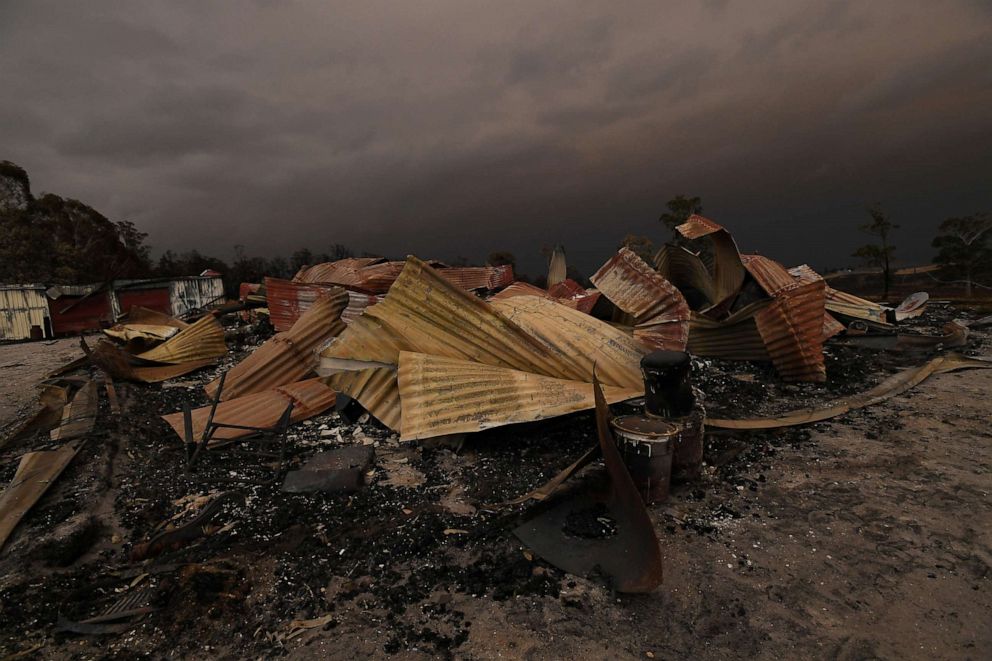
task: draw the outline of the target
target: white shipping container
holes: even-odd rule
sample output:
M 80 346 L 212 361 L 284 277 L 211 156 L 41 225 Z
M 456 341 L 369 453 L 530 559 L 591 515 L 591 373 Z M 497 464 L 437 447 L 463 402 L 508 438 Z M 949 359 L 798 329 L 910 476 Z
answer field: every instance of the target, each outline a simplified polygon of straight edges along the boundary
M 25 285 L 0 285 L 0 341 L 25 340 L 31 338 L 31 331 L 33 326 L 40 328 L 41 336 L 45 338 L 52 337 L 51 323 L 44 285 L 35 284 Z

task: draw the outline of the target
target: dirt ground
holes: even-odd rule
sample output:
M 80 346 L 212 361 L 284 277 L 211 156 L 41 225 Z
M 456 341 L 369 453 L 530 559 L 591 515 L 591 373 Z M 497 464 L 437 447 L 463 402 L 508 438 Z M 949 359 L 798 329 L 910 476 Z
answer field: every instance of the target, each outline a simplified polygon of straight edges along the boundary
M 197 472 L 185 473 L 178 436 L 158 418 L 185 403 L 204 404 L 201 386 L 223 366 L 168 385 L 121 387 L 124 412 L 114 417 L 103 401 L 97 428 L 86 447 L 0 551 L 0 651 L 31 651 L 38 658 L 216 657 L 541 659 L 546 658 L 987 658 L 992 645 L 992 428 L 992 369 L 941 375 L 886 403 L 808 427 L 758 433 L 714 433 L 707 436 L 705 474 L 699 482 L 675 488 L 668 503 L 650 507 L 665 557 L 665 583 L 652 595 L 614 595 L 598 581 L 566 574 L 529 553 L 510 531 L 528 508 L 496 509 L 488 505 L 519 495 L 551 477 L 596 441 L 590 414 L 489 431 L 470 438 L 458 452 L 431 444 L 403 445 L 372 421 L 348 422 L 331 412 L 290 430 L 290 463 L 295 465 L 319 449 L 363 442 L 375 443 L 376 463 L 370 486 L 352 495 L 281 493 L 270 461 L 231 448 L 209 452 Z M 783 385 L 765 365 L 697 360 L 696 371 L 711 414 L 750 415 L 792 408 L 866 389 L 892 372 L 927 359 L 831 346 L 827 384 Z M 129 549 L 183 509 L 179 499 L 235 489 L 245 495 L 245 504 L 224 510 L 230 528 L 144 563 L 128 562 Z M 60 616 L 76 620 L 136 585 L 155 592 L 155 610 L 123 634 L 80 636 L 54 630 Z M 30 401 L 30 390 L 64 348 L 37 344 L 0 347 L 0 363 L 23 362 L 5 412 Z M 0 452 L 0 483 L 10 481 L 18 455 L 37 443 Z M 975 334 L 969 352 L 992 354 L 988 336 Z M 932 325 L 959 312 L 933 310 Z M 323 618 L 310 629 L 291 621 Z
M 61 338 L 40 342 L 23 342 L 0 345 L 0 427 L 20 410 L 36 399 L 37 394 L 34 387 L 49 372 L 83 355 L 78 338 Z

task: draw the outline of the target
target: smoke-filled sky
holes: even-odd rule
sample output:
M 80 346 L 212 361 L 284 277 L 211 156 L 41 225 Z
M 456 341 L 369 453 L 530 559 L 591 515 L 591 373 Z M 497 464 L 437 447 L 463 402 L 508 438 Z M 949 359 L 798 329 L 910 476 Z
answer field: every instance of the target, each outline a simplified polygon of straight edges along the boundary
M 850 264 L 867 203 L 879 202 L 902 227 L 895 237 L 901 264 L 927 262 L 935 226 L 945 217 L 992 209 L 992 4 L 986 0 L 894 0 L 802 2 L 795 0 L 472 2 L 464 0 L 396 1 L 60 2 L 0 0 L 0 156 L 27 168 L 35 189 L 86 201 L 113 220 L 130 219 L 148 234 L 155 251 L 197 249 L 229 259 L 236 243 L 252 254 L 285 255 L 304 245 L 318 252 L 338 241 L 359 251 L 481 262 L 492 250 L 509 250 L 531 275 L 542 271 L 541 245 L 563 243 L 572 262 L 587 274 L 604 262 L 628 231 L 664 241 L 667 233 L 657 220 L 666 200 L 679 193 L 702 196 L 705 215 L 730 228 L 743 250 L 822 267 Z

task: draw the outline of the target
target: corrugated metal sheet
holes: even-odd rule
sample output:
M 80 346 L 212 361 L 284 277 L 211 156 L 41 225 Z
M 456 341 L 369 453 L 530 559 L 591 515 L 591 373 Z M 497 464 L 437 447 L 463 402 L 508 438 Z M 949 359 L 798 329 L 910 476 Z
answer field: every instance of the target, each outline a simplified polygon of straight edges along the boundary
M 686 239 L 710 238 L 713 246 L 709 271 L 712 275 L 714 296 L 713 305 L 719 305 L 737 294 L 744 280 L 745 272 L 736 243 L 729 232 L 718 224 L 695 213 L 686 222 L 676 228 Z
M 782 292 L 798 287 L 800 283 L 785 267 L 776 261 L 761 255 L 741 255 L 740 259 L 747 270 L 767 294 L 773 297 Z
M 149 383 L 156 383 L 184 375 L 216 362 L 216 358 L 210 358 L 185 362 L 176 364 L 168 364 L 152 366 L 131 364 L 137 359 L 106 340 L 99 342 L 89 355 L 92 363 L 116 379 Z
M 693 313 L 687 345 L 687 350 L 692 354 L 705 357 L 735 360 L 751 360 L 766 361 L 770 358 L 753 316 L 729 323 L 717 323 Z
M 549 290 L 553 287 L 565 281 L 567 277 L 567 266 L 565 253 L 563 246 L 555 246 L 549 260 L 547 282 L 547 286 Z
M 512 283 L 514 278 L 512 266 L 508 265 L 498 266 L 468 267 L 450 267 L 437 269 L 439 275 L 457 287 L 465 290 L 486 289 L 495 289 L 507 286 Z
M 347 290 L 348 300 L 347 306 L 341 315 L 342 321 L 346 324 L 350 324 L 356 319 L 369 307 L 383 299 L 381 295 L 366 294 Z
M 360 270 L 373 265 L 385 263 L 384 258 L 350 258 L 309 266 L 302 267 L 293 278 L 293 282 L 306 283 L 319 283 L 354 286 L 359 287 L 362 282 L 362 277 L 359 273 Z M 399 262 L 400 266 L 396 271 L 397 277 L 402 268 L 402 262 Z
M 315 284 L 334 284 L 374 294 L 386 293 L 404 269 L 405 261 L 385 261 L 380 258 L 350 258 L 301 269 L 294 278 L 293 282 Z M 513 281 L 512 267 L 508 265 L 476 267 L 448 267 L 440 263 L 435 263 L 438 272 L 447 280 L 462 289 L 494 289 L 508 285 Z
M 451 284 L 426 263 L 413 256 L 383 301 L 372 307 L 322 352 L 321 373 L 334 373 L 338 370 L 397 366 L 403 351 L 476 364 L 482 375 L 485 366 L 500 367 L 559 380 L 590 384 L 594 365 L 603 380 L 639 393 L 643 390 L 638 363 L 645 350 L 629 336 L 607 324 L 561 304 L 543 298 L 526 296 L 513 297 L 488 304 Z M 473 401 L 449 414 L 469 420 L 474 414 Z M 407 400 L 401 395 L 400 402 L 403 415 L 420 400 Z M 469 387 L 484 389 L 490 384 L 481 382 Z M 496 425 L 495 418 L 485 424 Z
M 781 293 L 755 315 L 755 322 L 777 372 L 787 381 L 826 381 L 826 372 L 822 348 L 825 283 L 818 280 Z
M 210 276 L 198 277 L 179 278 L 169 281 L 169 295 L 172 315 L 178 317 L 184 316 L 191 311 L 203 309 L 223 303 L 225 294 L 222 278 Z
M 166 326 L 170 326 L 181 330 L 189 327 L 190 324 L 162 312 L 141 307 L 133 307 L 127 310 L 124 323 L 146 324 Z
M 536 296 L 557 302 L 561 304 L 589 315 L 601 295 L 600 291 L 592 290 L 586 290 L 569 278 L 547 291 L 525 282 L 514 282 L 500 291 L 489 299 L 490 302 L 508 299 L 517 296 Z
M 331 407 L 335 401 L 335 393 L 318 378 L 314 378 L 226 401 L 218 404 L 214 417 L 215 422 L 262 428 L 270 428 L 276 425 L 290 402 L 295 403 L 290 420 L 295 423 L 321 413 Z M 195 440 L 201 438 L 209 416 L 210 405 L 192 410 L 193 432 Z M 212 438 L 211 445 L 243 437 L 253 433 L 247 430 L 219 428 Z M 161 416 L 175 431 L 180 438 L 184 438 L 184 424 L 182 412 Z
M 686 297 L 689 290 L 696 290 L 711 305 L 716 301 L 717 295 L 712 277 L 709 273 L 705 265 L 698 255 L 681 246 L 666 245 L 657 254 L 655 258 L 655 265 L 658 272 L 677 287 Z
M 213 315 L 207 315 L 185 329 L 162 344 L 137 356 L 144 360 L 162 363 L 175 364 L 215 359 L 227 354 L 227 348 L 224 339 L 224 329 Z
M 812 269 L 808 264 L 803 264 L 793 267 L 788 270 L 789 274 L 798 280 L 802 283 L 814 282 L 819 280 L 823 280 L 823 277 Z
M 640 361 L 647 351 L 628 334 L 600 320 L 551 300 L 538 297 L 523 296 L 494 302 L 493 308 L 544 345 L 568 369 L 560 369 L 560 374 L 580 375 L 578 381 L 591 381 L 594 367 L 600 380 L 611 385 L 634 389 L 643 389 L 643 379 L 640 372 Z
M 793 276 L 800 284 L 807 284 L 820 281 L 825 281 L 823 277 L 806 264 L 805 264 L 788 269 L 789 274 Z M 845 327 L 830 314 L 825 301 L 825 306 L 823 324 L 823 338 L 824 342 L 828 339 L 844 332 Z M 829 301 L 831 289 L 828 285 L 825 290 L 826 296 Z
M 836 289 L 828 287 L 826 291 L 826 309 L 833 313 L 867 321 L 886 326 L 892 326 L 887 322 L 886 308 L 876 303 Z
M 690 309 L 683 296 L 675 287 L 628 248 L 622 248 L 590 278 L 598 290 L 623 311 L 633 315 L 635 324 L 634 337 L 651 348 L 681 351 L 685 349 L 689 333 Z
M 59 426 L 51 430 L 50 435 L 51 439 L 67 441 L 85 436 L 94 428 L 98 409 L 98 395 L 97 382 L 89 380 L 79 388 L 68 405 L 63 408 L 63 416 Z
M 348 371 L 341 371 L 326 377 L 325 382 L 336 392 L 347 395 L 357 401 L 383 424 L 393 430 L 399 432 L 401 423 L 401 403 L 397 381 L 396 369 L 392 367 L 378 367 Z
M 326 375 L 338 369 L 351 369 L 389 365 L 395 367 L 398 363 L 399 351 L 412 350 L 412 345 L 383 321 L 364 314 L 355 319 L 345 330 L 320 351 L 320 361 L 318 373 Z
M 535 338 L 498 313 L 487 303 L 452 285 L 422 260 L 411 256 L 401 275 L 396 281 L 383 301 L 368 309 L 366 314 L 385 323 L 400 334 L 412 348 L 419 352 L 458 358 L 556 376 L 564 374 L 571 378 L 582 379 L 587 375 L 574 373 Z
M 277 331 L 287 331 L 313 303 L 317 298 L 340 289 L 337 285 L 299 283 L 280 279 L 266 277 L 265 282 L 267 303 L 271 322 Z M 380 296 L 351 291 L 347 291 L 348 303 L 341 315 L 343 321 L 348 325 L 367 308 L 380 300 Z
M 0 496 L 0 550 L 3 547 L 10 535 L 27 512 L 31 509 L 65 469 L 78 451 L 78 446 L 71 443 L 50 451 L 29 452 L 23 455 L 10 483 Z
M 53 333 L 44 285 L 0 285 L 0 340 L 18 340 L 31 339 L 31 326 L 36 326 L 40 329 L 42 337 L 51 337 Z
M 221 397 L 225 401 L 297 381 L 312 373 L 317 363 L 316 351 L 330 339 L 346 328 L 340 318 L 348 300 L 346 292 L 339 287 L 325 296 L 317 299 L 293 326 L 290 330 L 276 335 L 227 372 Z M 213 398 L 219 383 L 219 378 L 204 386 L 207 394 Z
M 401 440 L 410 440 L 448 434 L 472 432 L 503 425 L 550 418 L 595 407 L 592 383 L 552 378 L 522 371 L 485 365 L 479 363 L 417 353 L 403 352 L 400 357 L 398 380 L 402 407 Z M 639 396 L 644 392 L 640 388 L 626 389 L 607 386 L 604 390 L 608 401 L 615 402 Z
M 132 323 L 126 323 L 124 324 L 119 324 L 112 328 L 103 330 L 105 334 L 126 343 L 126 342 L 138 339 L 152 341 L 163 341 L 168 339 L 180 332 L 179 329 L 172 326 Z

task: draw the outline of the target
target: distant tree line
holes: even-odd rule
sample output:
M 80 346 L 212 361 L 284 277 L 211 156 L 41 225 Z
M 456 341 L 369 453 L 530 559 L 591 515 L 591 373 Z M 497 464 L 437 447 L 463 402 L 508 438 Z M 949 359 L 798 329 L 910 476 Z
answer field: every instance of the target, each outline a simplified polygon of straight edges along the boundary
M 235 246 L 232 263 L 192 250 L 180 253 L 168 250 L 153 262 L 146 234 L 129 221 L 113 222 L 82 202 L 49 194 L 33 197 L 27 172 L 9 161 L 0 161 L 0 283 L 31 283 L 74 284 L 133 278 L 190 276 L 210 269 L 222 273 L 228 295 L 236 295 L 241 282 L 261 282 L 265 276 L 291 278 L 301 267 L 356 256 L 353 250 L 336 242 L 320 253 L 304 247 L 292 253 L 289 258 L 249 256 L 242 245 Z M 960 280 L 971 297 L 974 285 L 992 286 L 992 216 L 985 212 L 947 219 L 940 224 L 932 244 L 937 251 L 933 261 L 942 266 L 943 277 Z M 894 231 L 900 229 L 877 204 L 867 209 L 871 220 L 860 228 L 876 239 L 858 248 L 853 255 L 868 265 L 882 269 L 884 297 L 891 285 L 895 247 L 892 241 Z M 674 228 L 704 210 L 700 196 L 677 195 L 667 202 L 659 220 L 671 233 L 670 244 L 686 243 Z M 648 236 L 629 234 L 620 242 L 651 263 L 658 248 Z M 488 264 L 514 266 L 517 278 L 544 287 L 546 274 L 540 274 L 532 280 L 516 271 L 516 258 L 506 250 L 490 253 Z M 589 283 L 570 265 L 568 276 L 584 285 Z M 469 260 L 461 256 L 449 262 L 454 266 L 467 265 Z M 547 245 L 542 252 L 550 259 L 551 249 Z

